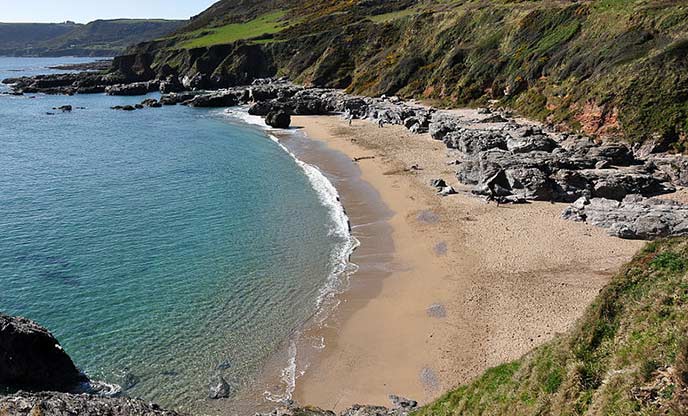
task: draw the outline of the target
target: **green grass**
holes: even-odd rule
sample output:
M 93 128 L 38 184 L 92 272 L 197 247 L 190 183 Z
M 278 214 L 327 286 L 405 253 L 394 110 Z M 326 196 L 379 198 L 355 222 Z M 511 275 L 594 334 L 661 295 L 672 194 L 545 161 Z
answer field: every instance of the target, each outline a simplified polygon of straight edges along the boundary
M 379 24 L 384 23 L 390 22 L 404 17 L 413 15 L 418 12 L 413 7 L 408 9 L 398 11 L 371 16 L 368 18 L 372 21 Z
M 190 49 L 232 43 L 241 40 L 247 40 L 259 37 L 263 35 L 269 35 L 278 33 L 285 29 L 287 25 L 282 20 L 287 12 L 281 11 L 276 11 L 261 16 L 249 22 L 230 24 L 215 28 L 199 30 L 184 36 L 187 38 L 192 38 L 181 43 L 180 48 Z
M 414 416 L 458 416 L 487 415 L 498 416 L 547 415 L 610 415 L 639 416 L 664 415 L 675 416 L 688 414 L 688 291 L 688 277 L 685 272 L 688 261 L 688 238 L 666 240 L 649 244 L 603 290 L 574 329 L 539 348 L 520 360 L 489 370 L 474 381 L 451 392 L 417 412 Z M 674 374 L 667 378 L 662 374 Z

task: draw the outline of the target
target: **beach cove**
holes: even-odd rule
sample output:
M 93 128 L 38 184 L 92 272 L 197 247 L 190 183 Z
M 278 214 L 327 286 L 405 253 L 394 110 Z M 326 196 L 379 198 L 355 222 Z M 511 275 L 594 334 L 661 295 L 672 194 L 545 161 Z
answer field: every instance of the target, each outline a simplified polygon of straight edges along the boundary
M 382 273 L 359 270 L 352 278 L 352 287 L 341 296 L 341 304 L 322 333 L 326 347 L 296 384 L 295 398 L 299 404 L 341 410 L 357 403 L 389 405 L 389 394 L 406 396 L 426 403 L 459 384 L 470 380 L 488 368 L 515 359 L 570 328 L 615 271 L 632 257 L 643 243 L 610 237 L 601 229 L 559 218 L 565 204 L 536 203 L 501 207 L 466 194 L 441 198 L 429 184 L 432 179 L 441 177 L 460 190 L 442 144 L 425 135 L 410 134 L 403 126 L 378 127 L 372 122 L 355 120 L 352 126 L 338 116 L 296 116 L 292 123 L 309 138 L 345 155 L 360 169 L 360 178 L 372 187 L 392 214 L 373 215 L 376 223 L 385 222 L 391 230 L 392 251 Z M 370 219 L 365 205 L 347 202 L 359 199 L 345 189 L 340 190 L 343 205 L 351 217 L 355 236 L 357 215 Z M 362 246 L 352 256 L 353 263 L 365 263 L 366 239 L 359 237 Z M 320 166 L 317 160 L 303 160 Z M 414 164 L 422 170 L 410 169 Z M 321 167 L 327 173 L 327 164 Z

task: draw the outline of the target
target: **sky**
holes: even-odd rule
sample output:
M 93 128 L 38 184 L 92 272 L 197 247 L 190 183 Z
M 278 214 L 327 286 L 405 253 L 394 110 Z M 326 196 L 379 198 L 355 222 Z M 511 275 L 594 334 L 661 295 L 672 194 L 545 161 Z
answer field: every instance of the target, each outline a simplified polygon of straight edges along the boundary
M 84 23 L 99 19 L 128 18 L 152 18 L 187 19 L 201 12 L 218 0 L 0 0 L 0 22 L 62 22 L 67 20 Z

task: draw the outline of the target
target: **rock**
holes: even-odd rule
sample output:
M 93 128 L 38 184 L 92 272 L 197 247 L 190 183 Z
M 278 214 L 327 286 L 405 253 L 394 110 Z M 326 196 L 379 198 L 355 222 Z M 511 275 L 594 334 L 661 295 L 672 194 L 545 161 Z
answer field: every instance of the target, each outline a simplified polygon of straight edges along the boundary
M 136 110 L 136 107 L 131 105 L 127 105 L 123 106 L 118 105 L 116 106 L 111 107 L 111 109 L 115 110 L 132 111 Z
M 146 107 L 157 108 L 162 107 L 162 104 L 155 99 L 150 98 L 152 99 L 147 99 L 142 101 L 140 104 L 142 107 Z
M 491 131 L 485 131 L 466 129 L 462 129 L 450 132 L 445 135 L 443 140 L 449 149 L 456 149 L 467 155 L 472 156 L 480 152 L 495 149 L 507 150 L 507 137 L 499 132 Z
M 188 103 L 191 107 L 211 108 L 216 107 L 232 107 L 238 105 L 239 100 L 235 92 L 230 90 L 225 90 L 207 94 L 202 94 L 194 96 Z
M 75 390 L 80 384 L 88 381 L 87 377 L 80 372 L 52 334 L 46 329 L 29 319 L 18 317 L 12 317 L 0 314 L 0 385 L 8 386 L 14 388 L 24 388 L 34 390 L 51 390 L 67 392 Z
M 120 84 L 108 86 L 105 90 L 106 94 L 114 96 L 130 96 L 145 95 L 158 89 L 158 83 L 152 82 L 135 82 L 137 83 L 125 84 Z
M 450 185 L 439 190 L 439 194 L 442 196 L 448 196 L 457 194 L 457 191 L 452 187 Z
M 20 392 L 13 395 L 0 397 L 0 415 L 25 416 L 130 416 L 178 416 L 178 413 L 161 409 L 158 405 L 144 402 L 140 400 L 127 398 L 108 398 L 83 394 L 72 394 L 51 392 L 35 393 Z
M 507 149 L 514 153 L 527 153 L 536 151 L 551 152 L 557 147 L 557 143 L 545 135 L 531 135 L 531 136 L 511 138 L 507 141 Z
M 430 186 L 431 186 L 439 190 L 440 190 L 447 187 L 447 183 L 442 179 L 432 179 L 430 182 Z
M 678 186 L 688 186 L 688 156 L 682 155 L 668 155 L 652 155 L 648 160 L 654 167 L 664 173 L 671 179 L 672 183 Z
M 509 121 L 509 120 L 498 114 L 482 119 L 478 122 L 483 123 L 505 123 Z
M 630 149 L 625 144 L 619 143 L 608 143 L 603 145 L 590 147 L 587 154 L 587 158 L 595 160 L 603 160 L 607 161 L 613 165 L 620 166 L 627 166 L 633 163 L 635 159 Z
M 612 167 L 611 163 L 609 161 L 605 160 L 600 160 L 602 161 L 598 161 L 595 165 L 595 169 L 608 169 Z
M 70 105 L 65 105 L 58 107 L 54 107 L 53 110 L 59 110 L 63 112 L 71 112 L 73 109 L 74 108 Z
M 584 221 L 592 225 L 608 229 L 610 235 L 626 239 L 637 239 L 648 240 L 672 236 L 688 236 L 688 206 L 670 200 L 652 199 L 646 199 L 639 195 L 629 195 L 621 201 L 599 198 L 581 198 L 562 213 L 563 218 L 576 221 Z
M 389 398 L 391 402 L 395 408 L 408 409 L 414 409 L 418 407 L 418 402 L 414 400 L 407 399 L 399 396 L 394 395 L 390 395 Z
M 231 394 L 231 387 L 221 375 L 216 381 L 212 383 L 209 389 L 209 398 L 215 400 L 225 398 L 229 398 Z
M 279 111 L 275 112 L 272 112 L 267 115 L 265 122 L 270 126 L 274 128 L 285 129 L 289 128 L 291 123 L 291 119 L 290 115 L 283 111 Z

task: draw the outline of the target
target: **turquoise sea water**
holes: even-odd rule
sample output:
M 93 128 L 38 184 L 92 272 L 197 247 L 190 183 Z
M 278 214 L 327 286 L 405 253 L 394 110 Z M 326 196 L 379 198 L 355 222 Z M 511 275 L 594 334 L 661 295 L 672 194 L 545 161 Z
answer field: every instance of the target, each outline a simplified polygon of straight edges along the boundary
M 0 312 L 27 316 L 49 327 L 81 369 L 93 378 L 122 386 L 128 394 L 182 409 L 203 408 L 210 379 L 221 374 L 238 391 L 250 384 L 313 313 L 352 243 L 342 226 L 331 186 L 312 168 L 302 166 L 261 129 L 230 119 L 219 110 L 193 109 L 181 106 L 125 112 L 111 110 L 109 106 L 139 103 L 143 97 L 109 97 L 104 95 L 50 96 L 41 95 L 18 97 L 0 95 Z M 73 60 L 0 58 L 0 78 L 48 72 L 46 66 Z M 84 109 L 50 115 L 52 108 L 67 104 Z

